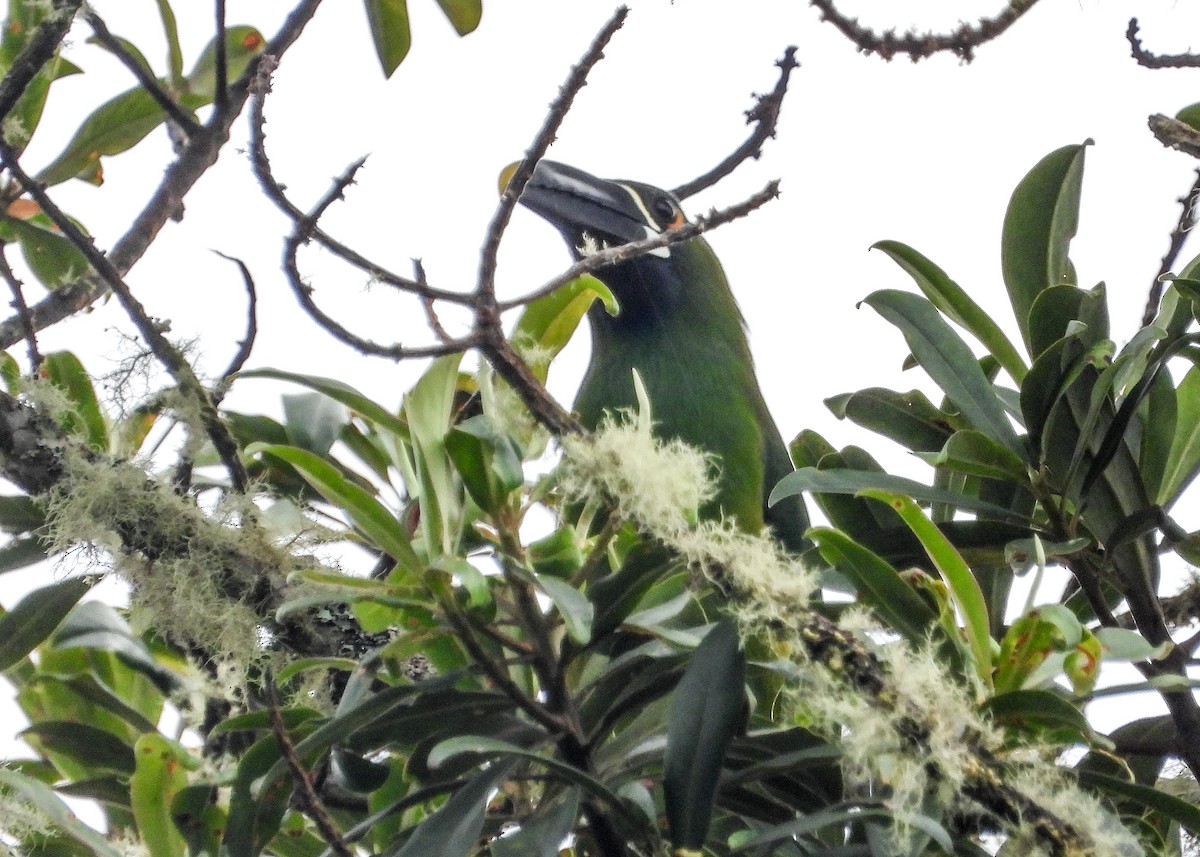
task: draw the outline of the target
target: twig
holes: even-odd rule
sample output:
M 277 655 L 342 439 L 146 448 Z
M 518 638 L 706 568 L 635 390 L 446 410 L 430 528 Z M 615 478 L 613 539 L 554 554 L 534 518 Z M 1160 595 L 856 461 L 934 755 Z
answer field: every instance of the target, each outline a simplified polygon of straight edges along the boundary
M 582 58 L 571 70 L 558 95 L 551 104 L 547 117 L 501 195 L 500 200 L 486 233 L 482 248 L 475 294 L 484 304 L 476 303 L 478 327 L 498 327 L 499 317 L 490 317 L 486 304 L 494 302 L 494 286 L 496 259 L 501 240 L 519 198 L 534 171 L 536 165 L 554 140 L 557 132 L 576 96 L 583 87 L 591 70 L 604 56 L 603 51 L 612 37 L 623 24 L 629 10 L 627 6 L 620 6 L 594 39 Z
M 436 310 L 435 301 L 427 295 L 421 295 L 420 300 L 426 316 L 427 323 L 441 342 L 446 345 L 452 343 L 453 339 L 442 325 Z M 426 275 L 421 258 L 412 259 L 414 271 L 414 280 L 422 287 L 427 285 Z
M 1200 158 L 1200 131 L 1177 119 L 1160 114 L 1153 114 L 1148 119 L 1148 124 L 1153 134 L 1163 145 L 1177 150 L 1196 158 Z
M 1145 50 L 1138 36 L 1139 32 L 1139 22 L 1135 17 L 1130 19 L 1126 33 L 1126 37 L 1131 47 L 1131 54 L 1138 64 L 1144 67 L 1153 69 L 1194 67 L 1200 67 L 1200 55 L 1193 53 L 1187 53 L 1171 55 L 1158 55 Z
M 219 256 L 237 265 L 242 275 L 248 298 L 246 331 L 243 339 L 239 341 L 239 347 L 212 395 L 215 404 L 219 404 L 233 378 L 241 369 L 249 359 L 257 334 L 257 290 L 252 276 L 247 266 L 241 260 L 218 251 L 213 251 Z
M 313 210 L 296 221 L 293 233 L 285 240 L 284 267 L 286 278 L 302 308 L 319 325 L 338 340 L 364 354 L 385 357 L 395 360 L 440 356 L 463 351 L 475 346 L 477 339 L 474 335 L 448 341 L 440 345 L 410 347 L 399 344 L 383 345 L 354 333 L 327 314 L 313 300 L 311 286 L 304 282 L 297 259 L 299 248 L 309 241 L 320 217 L 336 200 L 341 198 L 346 188 L 353 183 L 355 174 L 364 162 L 360 159 L 350 166 L 346 172 L 335 180 L 331 188 L 317 203 Z
M 241 79 L 230 87 L 230 108 L 223 116 L 213 115 L 202 134 L 191 140 L 185 151 L 169 166 L 163 179 L 130 227 L 113 246 L 107 256 L 112 267 L 123 277 L 148 249 L 165 223 L 180 210 L 183 198 L 216 161 L 229 137 L 230 128 L 249 94 L 249 82 L 256 72 L 258 63 L 253 61 Z M 56 290 L 29 309 L 35 329 L 42 330 L 87 307 L 109 292 L 107 285 L 99 278 L 85 277 L 82 282 Z M 299 36 L 322 0 L 301 0 L 266 49 L 275 57 L 283 55 Z M 24 338 L 26 329 L 19 318 L 10 318 L 0 324 L 0 349 L 7 348 Z M 12 72 L 3 81 L 14 78 Z
M 845 16 L 835 6 L 833 0 L 809 0 L 821 13 L 821 20 L 832 24 L 849 39 L 863 54 L 876 54 L 888 62 L 897 54 L 907 54 L 914 63 L 939 52 L 951 52 L 965 62 L 973 61 L 975 49 L 1002 34 L 1035 5 L 1038 0 L 1013 0 L 993 18 L 981 18 L 973 25 L 964 23 L 950 33 L 918 33 L 911 29 L 898 37 L 893 29 L 880 33 L 859 24 L 857 19 Z
M 656 249 L 689 240 L 720 226 L 747 215 L 779 195 L 779 181 L 770 182 L 761 190 L 739 203 L 720 210 L 712 209 L 709 214 L 641 240 L 606 249 L 586 257 L 536 289 L 518 298 L 498 303 L 500 311 L 507 311 L 543 297 L 576 277 L 645 255 Z
M 270 77 L 276 65 L 274 57 L 265 56 L 260 63 L 259 74 L 253 85 L 250 109 L 250 139 L 251 161 L 254 172 L 266 196 L 293 222 L 303 221 L 308 215 L 287 197 L 284 186 L 274 177 L 265 146 L 265 96 L 271 92 Z M 467 305 L 472 299 L 470 294 L 439 289 L 398 275 L 366 258 L 330 235 L 314 224 L 308 237 L 347 263 L 365 272 L 373 279 L 401 290 L 434 300 L 442 300 Z
M 105 22 L 89 7 L 82 10 L 84 19 L 92 29 L 97 41 L 118 59 L 134 76 L 139 84 L 163 110 L 171 122 L 177 126 L 189 139 L 203 131 L 203 126 L 198 122 L 175 101 L 146 67 L 141 64 L 109 30 Z
M 266 694 L 273 731 L 308 815 L 312 818 L 327 845 L 340 857 L 356 857 L 344 839 L 314 788 L 307 771 L 296 753 L 295 747 L 288 735 L 280 709 L 277 690 L 273 678 L 266 676 Z
M 713 185 L 733 172 L 741 163 L 750 158 L 757 159 L 761 156 L 763 146 L 768 139 L 774 138 L 780 112 L 792 70 L 800 66 L 795 60 L 796 46 L 789 46 L 781 59 L 776 62 L 780 75 L 775 87 L 770 93 L 756 96 L 756 104 L 746 112 L 747 123 L 755 126 L 749 138 L 731 154 L 710 171 L 676 188 L 672 192 L 677 199 L 683 200 Z
M 1200 196 L 1200 169 L 1197 169 L 1195 178 L 1190 189 L 1186 195 L 1178 200 L 1182 207 L 1178 221 L 1170 236 L 1168 251 L 1162 260 L 1157 274 L 1150 288 L 1149 295 L 1142 321 L 1143 326 L 1150 326 L 1156 317 L 1164 288 L 1163 276 L 1174 269 L 1175 263 L 1190 231 L 1196 224 L 1196 211 Z
M 219 415 L 211 398 L 182 354 L 164 335 L 159 324 L 150 318 L 144 307 L 134 296 L 112 263 L 48 195 L 43 187 L 25 172 L 8 146 L 0 141 L 0 160 L 18 183 L 34 198 L 59 230 L 86 258 L 101 282 L 114 293 L 148 346 L 171 374 L 184 394 L 193 396 L 199 405 L 201 420 L 237 491 L 244 492 L 248 482 L 246 470 L 241 461 L 237 444 Z
M 226 27 L 226 0 L 215 0 L 216 37 L 215 64 L 215 91 L 213 97 L 213 105 L 216 113 L 221 114 L 228 108 L 228 69 Z
M 75 15 L 82 4 L 82 0 L 55 0 L 47 17 L 43 20 L 0 80 L 0 121 L 7 117 L 27 88 L 46 63 L 53 58 L 71 26 Z
M 0 241 L 0 274 L 9 286 L 13 296 L 12 306 L 16 311 L 17 315 L 26 325 L 26 340 L 31 368 L 31 372 L 36 373 L 44 358 L 38 347 L 36 332 L 30 319 L 28 306 L 25 300 L 21 281 L 15 275 L 7 259 L 6 253 L 8 244 Z

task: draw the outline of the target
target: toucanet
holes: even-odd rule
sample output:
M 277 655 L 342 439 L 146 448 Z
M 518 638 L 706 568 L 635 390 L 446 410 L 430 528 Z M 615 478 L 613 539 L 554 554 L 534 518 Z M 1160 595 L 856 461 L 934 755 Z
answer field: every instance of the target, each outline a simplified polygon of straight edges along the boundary
M 657 435 L 675 437 L 715 455 L 719 468 L 718 494 L 700 511 L 703 517 L 732 516 L 743 529 L 756 533 L 766 524 L 787 548 L 799 552 L 807 546 L 803 534 L 809 525 L 803 501 L 797 494 L 768 508 L 765 501 L 776 482 L 793 469 L 787 449 L 765 403 L 754 370 L 744 322 L 720 262 L 705 238 L 697 237 L 594 272 L 617 298 L 620 312 L 613 317 L 597 301 L 589 311 L 593 353 L 573 408 L 585 426 L 595 429 L 605 412 L 636 406 L 633 369 L 641 376 L 650 400 Z M 677 199 L 666 191 L 641 182 L 599 179 L 572 166 L 541 160 L 519 201 L 558 228 L 577 260 L 602 249 L 653 236 L 686 220 Z

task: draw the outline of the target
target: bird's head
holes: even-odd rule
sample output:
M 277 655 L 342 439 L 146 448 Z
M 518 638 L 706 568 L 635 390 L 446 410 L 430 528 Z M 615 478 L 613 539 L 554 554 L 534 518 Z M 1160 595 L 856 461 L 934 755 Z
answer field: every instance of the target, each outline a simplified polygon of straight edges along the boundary
M 642 182 L 600 179 L 572 166 L 542 159 L 520 196 L 520 203 L 553 224 L 563 236 L 576 259 L 581 259 L 602 250 L 650 237 L 686 221 L 678 200 L 669 192 Z M 652 323 L 674 315 L 681 307 L 705 308 L 704 291 L 722 292 L 707 296 L 724 300 L 729 293 L 724 274 L 708 244 L 700 237 L 656 249 L 636 259 L 604 267 L 593 273 L 612 290 L 621 307 L 620 319 L 609 322 L 623 326 Z M 516 164 L 503 171 L 500 185 L 505 186 Z M 706 290 L 700 287 L 710 284 L 716 288 Z

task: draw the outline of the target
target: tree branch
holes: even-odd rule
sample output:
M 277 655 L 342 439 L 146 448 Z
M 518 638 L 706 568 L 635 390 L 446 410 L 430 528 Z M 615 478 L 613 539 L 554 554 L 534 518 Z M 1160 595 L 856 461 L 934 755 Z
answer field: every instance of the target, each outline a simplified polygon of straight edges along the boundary
M 1168 251 L 1161 261 L 1158 272 L 1152 283 L 1142 321 L 1144 327 L 1152 324 L 1156 317 L 1164 288 L 1163 275 L 1173 271 L 1176 261 L 1189 233 L 1196 223 L 1196 210 L 1200 195 L 1200 169 L 1197 169 L 1194 181 L 1187 194 L 1177 200 L 1181 205 L 1181 211 L 1177 223 L 1170 236 Z
M 47 62 L 54 57 L 71 26 L 74 16 L 82 4 L 82 0 L 54 0 L 50 12 L 14 60 L 0 83 L 0 122 L 7 117 L 33 80 Z
M 1139 22 L 1135 17 L 1130 19 L 1126 33 L 1126 37 L 1131 47 L 1131 54 L 1138 64 L 1144 67 L 1153 69 L 1174 68 L 1191 68 L 1200 67 L 1200 55 L 1192 53 L 1187 53 L 1172 55 L 1157 55 L 1145 50 L 1139 38 Z
M 911 29 L 898 37 L 893 29 L 880 33 L 859 24 L 857 19 L 845 16 L 836 7 L 833 0 L 809 0 L 821 13 L 821 20 L 830 23 L 847 37 L 863 54 L 877 54 L 887 62 L 898 54 L 908 55 L 914 63 L 940 52 L 951 52 L 965 62 L 973 61 L 975 49 L 1001 35 L 1036 4 L 1038 0 L 1012 0 L 994 18 L 981 18 L 974 24 L 963 24 L 952 32 L 937 34 L 932 32 L 920 34 Z
M 775 87 L 770 93 L 756 96 L 756 104 L 746 112 L 747 123 L 756 125 L 749 138 L 731 154 L 710 171 L 672 190 L 672 194 L 679 200 L 683 200 L 713 185 L 730 174 L 747 159 L 758 159 L 761 155 L 763 146 L 768 139 L 774 138 L 778 120 L 792 70 L 800 66 L 795 60 L 796 46 L 789 46 L 781 59 L 776 62 L 780 75 Z

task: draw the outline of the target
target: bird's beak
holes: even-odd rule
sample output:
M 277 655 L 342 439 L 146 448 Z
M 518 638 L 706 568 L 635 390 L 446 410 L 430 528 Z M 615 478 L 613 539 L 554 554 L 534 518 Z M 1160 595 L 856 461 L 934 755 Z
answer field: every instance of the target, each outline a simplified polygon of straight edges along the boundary
M 578 256 L 584 256 L 610 246 L 616 246 L 657 234 L 658 230 L 651 227 L 634 191 L 623 184 L 598 178 L 576 168 L 553 161 L 541 160 L 522 193 L 519 202 L 545 219 L 559 230 Z M 501 173 L 501 187 L 506 186 L 517 164 L 512 164 Z

